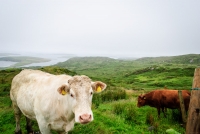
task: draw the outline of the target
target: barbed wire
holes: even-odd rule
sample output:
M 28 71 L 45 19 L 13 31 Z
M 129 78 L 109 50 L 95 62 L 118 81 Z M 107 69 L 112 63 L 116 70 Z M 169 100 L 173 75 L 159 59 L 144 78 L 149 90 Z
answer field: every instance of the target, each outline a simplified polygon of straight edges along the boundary
M 191 88 L 191 90 L 200 90 L 200 88 L 196 87 L 197 88 Z

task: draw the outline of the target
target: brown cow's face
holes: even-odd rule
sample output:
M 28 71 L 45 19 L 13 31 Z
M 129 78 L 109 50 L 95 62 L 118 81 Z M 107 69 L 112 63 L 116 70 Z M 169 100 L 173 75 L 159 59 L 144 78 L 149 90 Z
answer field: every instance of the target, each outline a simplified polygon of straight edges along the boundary
M 146 100 L 145 95 L 140 95 L 139 97 L 138 95 L 138 100 L 137 107 L 141 107 L 145 105 Z

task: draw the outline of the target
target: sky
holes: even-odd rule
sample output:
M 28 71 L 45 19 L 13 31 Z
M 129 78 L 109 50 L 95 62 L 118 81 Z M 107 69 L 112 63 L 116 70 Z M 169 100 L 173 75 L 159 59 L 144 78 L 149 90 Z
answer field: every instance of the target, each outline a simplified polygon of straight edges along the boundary
M 106 56 L 129 57 L 144 57 L 167 56 L 171 56 L 187 54 L 200 54 L 200 0 L 33 0 L 1 0 L 0 9 L 0 53 L 39 53 L 48 54 L 52 53 L 57 54 L 73 54 L 83 56 Z

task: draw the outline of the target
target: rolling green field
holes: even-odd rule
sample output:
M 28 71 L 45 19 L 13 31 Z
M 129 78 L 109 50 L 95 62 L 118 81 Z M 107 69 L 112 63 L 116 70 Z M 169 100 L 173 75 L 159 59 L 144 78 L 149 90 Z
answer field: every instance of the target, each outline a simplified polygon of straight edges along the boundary
M 131 60 L 121 60 L 113 59 L 105 57 L 80 57 L 72 58 L 64 62 L 57 64 L 56 66 L 62 67 L 76 72 L 80 74 L 85 74 L 89 76 L 94 79 L 99 79 L 103 80 L 113 86 L 122 87 L 129 89 L 151 89 L 167 87 L 167 88 L 184 89 L 190 89 L 191 87 L 192 78 L 194 73 L 194 69 L 200 65 L 200 54 L 190 54 L 188 55 L 175 56 L 169 57 L 143 58 L 135 60 L 129 61 Z
M 178 110 L 168 110 L 166 119 L 162 113 L 160 119 L 157 118 L 157 109 L 147 106 L 139 108 L 136 106 L 137 102 L 137 96 L 155 89 L 169 88 L 170 89 L 185 89 L 190 90 L 192 83 L 195 68 L 197 68 L 200 64 L 200 55 L 185 55 L 183 56 L 149 58 L 143 58 L 131 61 L 129 60 L 118 60 L 105 57 L 92 57 L 72 58 L 66 62 L 60 63 L 54 66 L 41 68 L 36 68 L 51 73 L 56 74 L 83 75 L 81 74 L 88 75 L 93 81 L 98 80 L 105 82 L 108 86 L 106 90 L 100 94 L 94 94 L 92 108 L 94 115 L 94 121 L 86 125 L 76 124 L 74 129 L 68 134 L 142 134 L 149 134 L 153 133 L 162 134 L 166 134 L 166 130 L 173 129 L 181 134 L 186 133 L 182 123 L 181 116 Z M 14 134 L 15 124 L 14 114 L 11 106 L 11 102 L 9 97 L 9 93 L 11 81 L 14 76 L 22 70 L 16 68 L 14 69 L 0 70 L 0 133 L 5 134 Z M 23 131 L 25 134 L 25 120 L 23 117 L 22 125 Z M 34 121 L 34 129 L 38 131 L 37 123 Z

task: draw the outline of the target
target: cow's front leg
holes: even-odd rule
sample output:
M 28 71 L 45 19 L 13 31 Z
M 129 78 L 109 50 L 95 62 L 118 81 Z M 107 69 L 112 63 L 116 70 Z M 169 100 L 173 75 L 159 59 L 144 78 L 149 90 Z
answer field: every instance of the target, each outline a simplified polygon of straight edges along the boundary
M 63 126 L 63 130 L 64 128 L 65 132 L 59 132 L 59 134 L 68 134 L 68 132 L 74 128 L 74 124 L 75 120 L 74 119 L 68 123 L 65 123 Z
M 40 118 L 40 119 L 37 118 L 38 125 L 41 133 L 44 134 L 51 134 L 49 126 L 44 120 L 44 118 Z
M 42 134 L 51 134 L 50 130 L 47 124 L 46 123 L 42 124 L 44 123 L 38 123 L 40 131 Z
M 74 127 L 75 119 L 74 119 L 67 124 L 63 125 L 65 132 L 65 134 L 69 133 L 67 132 L 73 129 Z

